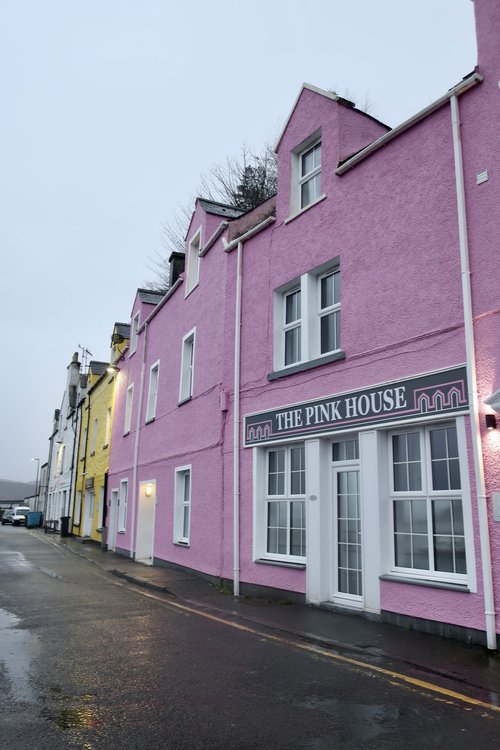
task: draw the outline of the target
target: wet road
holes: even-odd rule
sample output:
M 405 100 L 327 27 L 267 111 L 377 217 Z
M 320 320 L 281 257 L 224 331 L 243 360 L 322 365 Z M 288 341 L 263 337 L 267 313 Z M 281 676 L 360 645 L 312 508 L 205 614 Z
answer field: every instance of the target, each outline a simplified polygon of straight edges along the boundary
M 441 748 L 500 747 L 500 712 L 487 706 L 495 697 L 477 695 L 469 702 L 453 694 L 456 685 L 424 685 L 418 675 L 394 673 L 394 666 L 374 657 L 371 663 L 359 662 L 348 654 L 324 652 L 305 642 L 295 642 L 254 626 L 219 617 L 122 582 L 70 552 L 39 540 L 22 528 L 0 527 L 0 747 L 4 750 L 48 750 L 179 749 L 244 749 L 329 750 L 335 748 Z

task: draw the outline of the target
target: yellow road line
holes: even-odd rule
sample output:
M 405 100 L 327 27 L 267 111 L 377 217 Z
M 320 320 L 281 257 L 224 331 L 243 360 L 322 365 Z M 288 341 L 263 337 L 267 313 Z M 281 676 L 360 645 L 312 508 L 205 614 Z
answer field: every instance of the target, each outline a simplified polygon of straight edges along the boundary
M 340 663 L 359 668 L 365 671 L 370 671 L 398 681 L 466 704 L 500 713 L 500 706 L 495 705 L 440 686 L 433 683 L 406 675 L 395 671 L 382 668 L 360 660 L 334 653 L 321 647 L 289 639 L 263 632 L 254 628 L 224 618 L 174 601 L 169 601 L 148 592 L 141 592 L 145 596 L 162 602 L 181 611 L 203 617 L 214 622 L 228 626 L 240 631 L 256 635 L 267 640 L 296 648 L 309 653 L 322 656 Z

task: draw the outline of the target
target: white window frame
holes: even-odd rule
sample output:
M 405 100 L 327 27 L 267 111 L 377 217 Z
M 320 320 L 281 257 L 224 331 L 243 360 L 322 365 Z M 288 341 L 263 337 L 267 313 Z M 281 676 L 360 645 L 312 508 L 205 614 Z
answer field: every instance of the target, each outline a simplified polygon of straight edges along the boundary
M 146 418 L 146 423 L 154 420 L 156 413 L 157 398 L 159 383 L 160 360 L 158 360 L 152 364 L 150 368 L 148 396 Z
M 330 306 L 321 308 L 321 281 L 331 275 L 338 274 L 338 284 L 340 289 L 340 265 L 338 257 L 292 280 L 276 290 L 274 296 L 274 355 L 273 370 L 278 371 L 285 370 L 307 362 L 341 353 L 341 290 L 338 299 Z M 321 320 L 328 315 L 334 315 L 339 318 L 338 328 L 337 347 L 325 352 L 321 352 Z M 300 333 L 300 359 L 286 364 L 286 333 L 293 328 L 299 329 Z M 300 319 L 287 324 L 286 319 L 286 301 L 289 296 L 300 290 Z
M 307 554 L 301 555 L 294 555 L 290 553 L 291 533 L 291 502 L 301 502 L 304 521 L 304 544 L 306 544 L 307 522 L 306 488 L 307 478 L 306 469 L 305 444 L 300 442 L 283 445 L 274 445 L 264 448 L 256 448 L 254 452 L 254 560 L 268 560 L 302 566 L 306 564 Z M 287 553 L 268 552 L 268 532 L 269 504 L 274 502 L 285 502 L 287 505 L 286 512 Z M 284 480 L 284 492 L 280 494 L 269 494 L 269 456 L 272 451 L 281 451 L 285 451 Z M 304 452 L 304 493 L 292 494 L 291 489 L 291 449 L 302 448 Z
M 111 433 L 112 407 L 111 406 L 107 408 L 106 413 L 105 437 L 104 441 L 103 448 L 107 448 L 109 445 Z
M 129 434 L 131 427 L 133 406 L 134 396 L 134 382 L 127 387 L 125 401 L 124 435 Z
M 321 189 L 322 153 L 320 159 L 319 164 L 314 165 L 312 169 L 307 172 L 303 173 L 303 159 L 307 154 L 315 152 L 318 148 L 322 146 L 321 137 L 313 143 L 309 145 L 298 154 L 299 164 L 299 178 L 300 210 L 303 210 L 317 201 L 321 194 Z M 320 180 L 320 188 L 316 193 L 316 187 L 314 196 L 308 201 L 304 203 L 302 197 L 302 188 L 306 185 L 314 180 L 319 176 Z
M 182 340 L 181 361 L 181 367 L 179 393 L 179 404 L 193 397 L 194 377 L 195 349 L 196 343 L 196 326 L 184 336 Z
M 63 474 L 64 470 L 65 443 L 61 443 L 58 447 L 57 456 L 57 463 L 56 474 L 61 475 Z
M 138 333 L 139 325 L 140 311 L 137 311 L 133 317 L 132 317 L 130 333 L 130 346 L 129 357 L 133 355 L 136 352 L 137 348 Z
M 121 479 L 118 497 L 118 507 L 117 530 L 120 533 L 125 533 L 126 528 L 127 516 L 128 494 L 128 479 Z
M 189 242 L 188 247 L 188 252 L 186 274 L 186 282 L 185 297 L 187 297 L 199 283 L 200 258 L 201 242 L 201 235 L 202 231 L 201 226 L 195 233 Z
M 321 155 L 321 162 L 306 174 L 302 173 L 302 158 L 310 151 L 320 144 L 323 149 L 321 128 L 312 134 L 302 142 L 292 151 L 291 158 L 291 197 L 290 214 L 289 221 L 298 214 L 306 210 L 322 200 L 325 196 L 322 190 L 323 182 L 322 178 L 323 152 Z M 310 201 L 302 206 L 302 186 L 306 183 L 320 175 L 320 186 L 319 193 Z
M 86 454 L 87 440 L 87 427 L 85 427 L 83 431 L 83 435 L 82 440 L 80 452 L 80 459 L 82 460 L 84 459 Z
M 470 498 L 468 494 L 468 479 L 466 470 L 467 454 L 464 430 L 459 429 L 459 420 L 453 421 L 439 422 L 393 430 L 388 435 L 388 465 L 389 475 L 388 480 L 389 494 L 391 543 L 390 560 L 390 574 L 410 579 L 428 580 L 443 583 L 466 584 L 476 577 L 473 561 L 473 536 L 470 512 Z M 433 500 L 460 500 L 463 520 L 466 572 L 462 573 L 436 570 L 434 559 L 434 542 L 432 508 Z M 427 569 L 401 567 L 396 565 L 394 508 L 397 501 L 414 500 L 426 503 L 427 539 L 429 565 Z M 432 486 L 432 475 L 430 441 L 430 434 L 432 430 L 454 427 L 456 428 L 461 489 L 445 490 L 434 490 Z M 394 477 L 393 436 L 418 432 L 420 450 L 421 490 L 395 491 L 394 486 Z
M 174 530 L 173 541 L 177 544 L 190 545 L 191 518 L 192 480 L 192 465 L 185 465 L 175 468 L 174 505 Z M 186 498 L 186 478 L 189 477 L 189 491 Z M 187 524 L 186 521 L 186 513 L 187 515 Z

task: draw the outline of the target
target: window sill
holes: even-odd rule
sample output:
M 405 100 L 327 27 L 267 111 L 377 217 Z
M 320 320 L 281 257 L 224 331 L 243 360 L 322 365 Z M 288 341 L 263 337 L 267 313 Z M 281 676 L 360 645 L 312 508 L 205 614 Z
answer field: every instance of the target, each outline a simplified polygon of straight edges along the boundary
M 186 547 L 190 547 L 190 543 L 189 542 L 177 540 L 174 543 L 175 546 Z
M 130 434 L 130 430 L 128 430 L 124 432 L 123 435 L 124 437 L 129 435 Z
M 146 419 L 145 423 L 146 425 L 151 423 L 155 421 L 155 417 L 154 416 L 148 419 Z
M 102 449 L 104 450 L 108 448 L 109 447 L 109 443 L 107 443 L 103 445 Z
M 422 579 L 404 577 L 396 574 L 384 574 L 379 577 L 380 580 L 385 581 L 414 585 L 418 586 L 458 591 L 465 593 L 470 593 L 470 589 L 468 585 L 459 583 L 447 582 L 421 578 Z
M 306 569 L 306 563 L 298 563 L 289 561 L 260 558 L 253 561 L 257 564 L 285 567 L 302 570 Z
M 268 381 L 276 380 L 284 377 L 302 372 L 324 365 L 343 360 L 345 359 L 345 354 L 342 350 L 334 353 L 326 355 L 278 370 L 270 373 L 267 377 Z
M 180 406 L 192 400 L 192 395 L 187 396 L 187 397 L 180 400 L 179 400 L 177 405 Z
M 90 456 L 93 457 L 95 456 L 95 451 L 91 451 Z
M 117 534 L 121 534 L 123 535 L 125 534 L 125 530 L 119 530 L 118 529 Z
M 317 199 L 284 220 L 284 224 L 288 224 L 308 210 L 313 207 L 327 198 L 327 194 L 323 194 L 317 198 Z

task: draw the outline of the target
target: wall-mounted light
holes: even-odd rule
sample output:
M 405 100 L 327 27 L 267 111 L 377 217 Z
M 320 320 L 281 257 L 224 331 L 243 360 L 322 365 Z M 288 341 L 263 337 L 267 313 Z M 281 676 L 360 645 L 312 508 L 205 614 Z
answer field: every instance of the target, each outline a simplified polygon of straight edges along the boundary
M 497 428 L 497 422 L 495 414 L 485 414 L 485 418 L 486 426 L 487 430 L 492 430 Z
M 147 484 L 145 490 L 145 495 L 148 497 L 152 496 L 153 488 L 151 484 Z
M 107 373 L 112 374 L 118 373 L 119 372 L 119 368 L 115 365 L 113 364 L 109 364 L 106 369 Z

